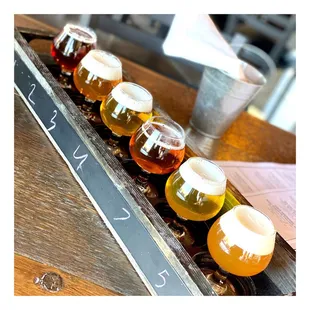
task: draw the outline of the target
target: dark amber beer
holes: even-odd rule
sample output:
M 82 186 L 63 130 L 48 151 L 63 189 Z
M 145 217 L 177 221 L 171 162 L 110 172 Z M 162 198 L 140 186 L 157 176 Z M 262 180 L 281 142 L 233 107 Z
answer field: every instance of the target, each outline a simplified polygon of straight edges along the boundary
M 54 59 L 61 68 L 62 73 L 69 75 L 71 74 L 82 59 L 89 51 L 96 48 L 97 37 L 94 31 L 89 28 L 84 27 L 72 24 L 66 24 L 62 31 L 55 37 L 52 43 L 51 50 L 51 54 Z
M 122 65 L 119 59 L 112 54 L 105 51 L 97 50 L 91 50 L 80 62 L 74 72 L 73 77 L 74 83 L 79 92 L 85 96 L 88 101 L 104 100 L 116 85 L 118 85 L 122 80 Z
M 180 217 L 195 221 L 204 221 L 213 217 L 219 212 L 223 205 L 225 198 L 226 182 L 226 178 L 223 170 L 214 163 L 206 159 L 199 157 L 192 157 L 187 160 L 179 169 L 171 174 L 166 183 L 165 192 L 166 198 L 170 206 Z
M 151 94 L 144 88 L 134 83 L 128 82 L 122 82 L 115 87 L 105 100 L 103 100 L 100 109 L 100 114 L 103 121 L 108 128 L 117 136 L 132 136 L 138 128 L 152 116 L 153 99 Z
M 154 116 L 141 126 L 131 138 L 130 143 L 130 152 L 132 157 L 139 166 L 146 172 L 156 174 L 166 174 L 173 171 L 179 167 L 184 157 L 185 151 L 185 135 L 182 127 L 175 122 L 165 117 L 159 116 Z
M 217 264 L 225 271 L 238 276 L 253 276 L 263 271 L 268 265 L 273 255 L 276 232 L 273 224 L 270 219 L 260 212 L 249 206 L 244 205 L 240 205 L 227 212 L 214 222 L 208 234 L 207 241 L 208 247 L 210 254 Z

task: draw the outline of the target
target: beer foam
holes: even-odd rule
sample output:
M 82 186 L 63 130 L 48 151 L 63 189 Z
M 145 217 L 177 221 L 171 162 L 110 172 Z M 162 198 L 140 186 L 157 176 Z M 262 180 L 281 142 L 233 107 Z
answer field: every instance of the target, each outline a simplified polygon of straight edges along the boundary
M 191 157 L 184 163 L 180 166 L 179 171 L 181 175 L 185 182 L 190 184 L 192 187 L 198 191 L 208 195 L 221 195 L 225 193 L 226 187 L 226 177 L 222 169 L 213 162 L 201 157 Z
M 244 205 L 240 205 L 222 215 L 219 222 L 222 230 L 227 237 L 230 244 L 236 245 L 245 251 L 258 255 L 267 255 L 272 253 L 274 248 L 275 238 L 276 235 L 274 227 L 270 219 L 252 207 Z
M 128 82 L 122 82 L 117 85 L 112 91 L 112 95 L 117 102 L 126 107 L 134 111 L 138 112 L 142 112 L 151 113 L 153 106 L 153 99 L 151 94 L 147 90 L 140 86 L 134 83 Z
M 70 24 L 71 23 L 67 24 L 66 24 L 64 28 L 64 32 L 73 38 L 77 40 L 85 43 L 90 44 L 96 43 L 97 39 L 97 35 L 96 34 L 92 29 L 78 25 Z
M 158 122 L 152 122 L 151 124 L 149 119 L 147 122 L 142 125 L 142 130 L 144 134 L 148 139 L 148 141 L 152 142 L 157 145 L 161 146 L 167 149 L 174 150 L 181 150 L 185 147 L 185 143 L 183 137 L 183 131 L 182 134 L 175 129 L 165 124 Z M 177 140 L 179 145 L 174 145 L 167 143 L 164 142 L 165 139 L 172 140 Z M 150 135 L 147 131 L 150 127 L 146 128 L 146 126 L 150 125 L 153 127 Z M 159 130 L 153 126 L 152 125 L 154 125 L 162 128 L 162 130 Z M 170 134 L 169 135 L 165 134 L 166 132 L 170 132 Z M 164 132 L 165 133 L 163 135 L 162 132 Z
M 86 55 L 81 61 L 82 66 L 86 69 L 91 73 L 105 80 L 113 81 L 122 79 L 122 65 L 120 61 L 117 57 L 112 54 L 105 51 L 99 50 L 94 49 L 94 50 L 89 51 Z

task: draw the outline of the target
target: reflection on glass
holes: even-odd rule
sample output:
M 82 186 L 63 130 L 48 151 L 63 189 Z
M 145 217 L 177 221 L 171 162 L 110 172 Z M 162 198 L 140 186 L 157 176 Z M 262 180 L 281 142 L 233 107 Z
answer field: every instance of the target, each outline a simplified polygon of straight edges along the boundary
M 262 213 L 249 206 L 244 205 L 240 205 L 227 212 L 214 222 L 208 234 L 207 241 L 209 251 L 213 259 L 221 267 L 214 273 L 209 275 L 208 278 L 213 286 L 214 290 L 221 294 L 225 294 L 227 289 L 226 279 L 228 273 L 239 276 L 253 276 L 261 272 L 266 269 L 272 257 L 274 249 L 276 232 L 272 221 Z
M 134 83 L 128 82 L 122 82 L 115 87 L 105 100 L 103 100 L 100 109 L 100 114 L 103 121 L 108 128 L 117 136 L 132 136 L 139 127 L 152 116 L 153 100 L 152 95 L 144 88 Z
M 79 92 L 85 96 L 85 100 L 89 102 L 94 102 L 97 100 L 105 100 L 108 95 L 116 85 L 118 85 L 122 80 L 122 65 L 119 59 L 112 54 L 105 51 L 97 50 L 91 50 L 82 60 L 74 71 L 73 77 L 75 85 Z
M 123 82 L 118 84 L 101 104 L 100 109 L 100 113 L 102 120 L 105 124 L 112 132 L 112 137 L 107 141 L 109 149 L 113 152 L 114 155 L 121 158 L 125 156 L 124 150 L 119 147 L 119 138 L 123 136 L 132 136 L 139 127 L 152 116 L 153 100 L 152 95 L 144 88 L 134 83 L 128 82 Z
M 153 197 L 155 195 L 148 182 L 149 178 L 149 174 L 167 174 L 173 171 L 179 167 L 184 157 L 185 151 L 185 135 L 182 127 L 171 119 L 161 116 L 154 116 L 144 123 L 135 133 L 130 140 L 130 153 L 135 162 L 142 168 L 142 172 L 135 179 L 139 189 L 149 197 Z
M 223 206 L 225 198 L 226 182 L 226 178 L 223 170 L 214 163 L 206 159 L 199 157 L 191 157 L 176 171 L 171 174 L 166 183 L 165 192 L 167 200 L 171 208 L 182 218 L 197 221 L 205 221 L 215 216 Z
M 130 153 L 137 164 L 146 172 L 156 174 L 166 174 L 173 171 L 179 167 L 184 157 L 185 149 L 185 138 L 183 128 L 175 122 L 163 116 L 154 116 L 142 125 L 131 138 L 130 143 Z
M 71 75 L 74 70 L 78 64 L 82 59 L 88 52 L 96 47 L 97 37 L 94 31 L 89 28 L 84 27 L 72 24 L 66 24 L 62 30 L 53 40 L 51 48 L 51 54 L 55 61 L 61 68 L 61 73 L 65 75 Z

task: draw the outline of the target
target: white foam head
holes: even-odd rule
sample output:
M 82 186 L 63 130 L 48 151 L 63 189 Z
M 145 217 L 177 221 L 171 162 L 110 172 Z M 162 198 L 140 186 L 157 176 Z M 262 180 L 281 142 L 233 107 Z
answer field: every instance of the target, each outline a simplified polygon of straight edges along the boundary
M 91 73 L 105 80 L 113 81 L 122 79 L 122 66 L 121 62 L 117 57 L 110 53 L 105 51 L 95 49 L 90 51 L 86 55 L 81 61 L 82 66 L 86 69 Z
M 167 118 L 163 116 L 154 116 L 151 118 L 142 125 L 142 130 L 144 134 L 148 139 L 149 143 L 161 146 L 167 149 L 174 150 L 182 150 L 185 146 L 185 134 L 183 128 L 178 124 L 172 120 Z
M 79 26 L 81 25 L 76 25 L 69 23 L 64 26 L 64 32 L 73 38 L 77 40 L 88 44 L 92 44 L 97 42 L 97 36 L 95 32 L 91 29 L 87 27 Z
M 273 253 L 274 248 L 276 232 L 273 224 L 271 220 L 263 214 L 250 206 L 240 205 L 222 215 L 220 219 L 220 225 L 222 230 L 227 237 L 228 243 L 236 245 L 245 251 L 258 255 L 267 255 Z
M 225 193 L 226 187 L 226 177 L 222 169 L 213 162 L 201 157 L 191 157 L 184 163 L 180 166 L 179 171 L 184 181 L 191 185 L 195 189 L 200 192 L 204 193 L 208 195 L 221 195 Z
M 122 82 L 117 85 L 112 91 L 112 95 L 117 102 L 126 107 L 134 111 L 139 112 L 144 112 L 148 113 L 152 111 L 153 105 L 153 98 L 151 94 L 144 88 L 134 83 L 128 82 Z

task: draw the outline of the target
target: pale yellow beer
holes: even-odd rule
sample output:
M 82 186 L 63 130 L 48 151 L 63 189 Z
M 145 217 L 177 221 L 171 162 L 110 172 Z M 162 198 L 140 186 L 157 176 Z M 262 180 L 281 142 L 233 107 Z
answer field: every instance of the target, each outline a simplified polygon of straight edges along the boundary
M 100 113 L 102 120 L 109 129 L 117 136 L 132 136 L 138 128 L 152 116 L 153 99 L 151 94 L 144 88 L 134 83 L 128 82 L 122 82 L 115 87 L 105 100 L 103 100 L 100 107 Z
M 78 91 L 85 96 L 88 101 L 104 100 L 116 85 L 118 85 L 122 80 L 122 65 L 119 59 L 112 54 L 105 51 L 95 49 L 88 52 L 74 71 L 73 77 L 74 83 Z
M 274 248 L 276 232 L 270 219 L 260 212 L 249 206 L 240 205 L 227 212 L 215 221 L 208 233 L 207 242 L 210 254 L 218 265 L 227 272 L 239 276 L 253 276 L 263 271 L 268 265 L 272 257 Z
M 166 183 L 165 192 L 166 198 L 170 206 L 179 216 L 192 221 L 204 221 L 213 217 L 219 212 L 223 205 L 225 198 L 226 182 L 226 178 L 223 170 L 214 163 L 206 159 L 199 157 L 191 157 L 186 162 L 181 165 L 179 169 L 171 174 Z

